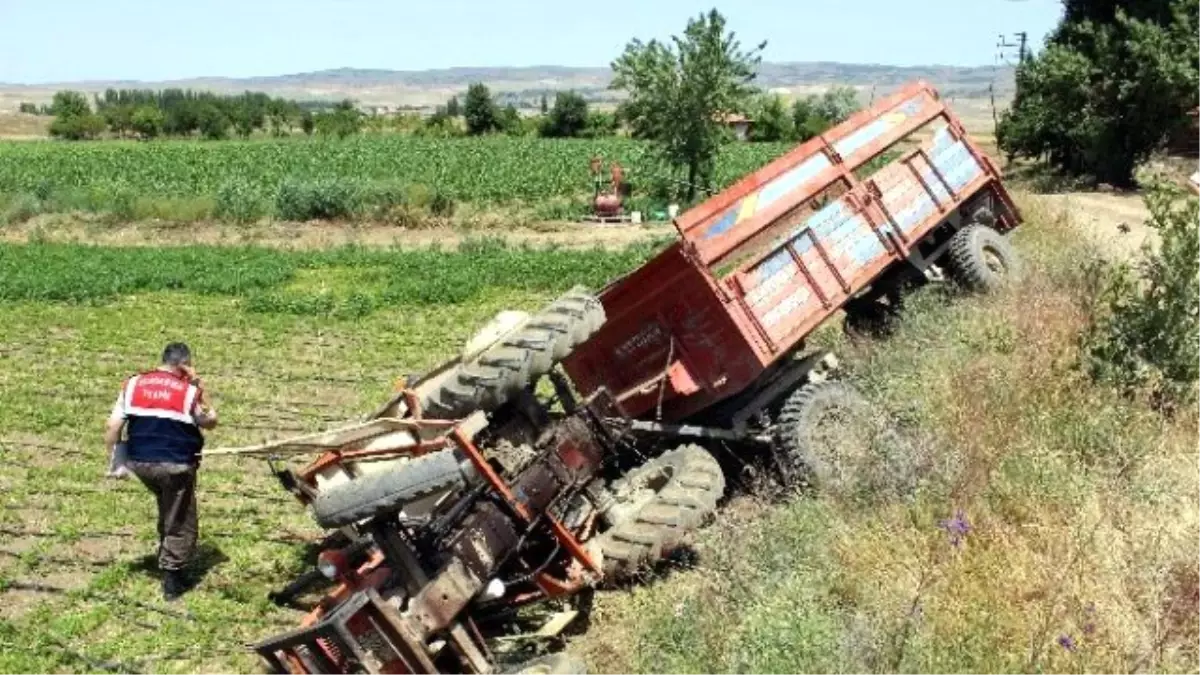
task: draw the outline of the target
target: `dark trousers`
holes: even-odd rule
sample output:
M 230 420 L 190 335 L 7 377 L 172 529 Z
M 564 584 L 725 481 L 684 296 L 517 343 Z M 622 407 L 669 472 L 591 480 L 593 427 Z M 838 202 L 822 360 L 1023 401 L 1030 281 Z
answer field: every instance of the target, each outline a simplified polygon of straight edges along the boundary
M 127 466 L 156 497 L 158 513 L 157 530 L 159 539 L 158 562 L 160 569 L 170 571 L 183 569 L 190 561 L 195 551 L 198 534 L 198 514 L 195 494 L 196 480 L 196 466 L 184 464 L 130 461 Z

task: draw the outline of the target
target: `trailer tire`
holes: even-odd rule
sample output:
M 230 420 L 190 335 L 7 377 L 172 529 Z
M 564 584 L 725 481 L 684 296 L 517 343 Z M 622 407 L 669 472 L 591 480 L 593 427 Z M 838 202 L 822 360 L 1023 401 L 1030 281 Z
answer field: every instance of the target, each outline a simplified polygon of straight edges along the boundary
M 421 401 L 424 417 L 436 419 L 459 419 L 479 410 L 489 412 L 501 406 L 515 393 L 533 384 L 596 332 L 605 321 L 604 309 L 598 299 L 577 286 L 558 298 L 515 330 L 502 338 L 471 360 L 458 364 L 439 387 L 425 395 Z
M 696 445 L 688 444 L 671 450 L 631 471 L 613 485 L 612 490 L 618 503 L 632 501 L 646 490 L 654 490 L 654 495 L 599 536 L 597 542 L 603 557 L 603 569 L 606 582 L 620 582 L 635 576 L 648 567 L 668 557 L 682 545 L 686 537 L 704 524 L 713 516 L 725 489 L 725 478 L 717 461 L 708 451 Z
M 461 466 L 462 460 L 453 450 L 446 449 L 414 458 L 389 471 L 361 476 L 323 490 L 311 504 L 313 516 L 320 526 L 330 529 L 346 526 L 385 512 L 398 510 L 411 501 L 465 485 L 467 479 Z
M 580 658 L 564 653 L 556 653 L 538 657 L 525 662 L 515 671 L 515 675 L 588 675 L 587 664 Z
M 1010 280 L 1019 279 L 1021 272 L 1021 264 L 1019 256 L 1008 240 L 997 231 L 985 225 L 972 224 L 958 231 L 951 240 L 948 253 L 951 270 L 960 284 L 973 291 L 989 293 L 997 290 Z
M 832 492 L 844 496 L 854 496 L 866 493 L 875 496 L 887 493 L 907 492 L 914 488 L 921 472 L 922 454 L 898 432 L 887 415 L 869 402 L 852 385 L 830 379 L 822 382 L 811 382 L 796 390 L 784 401 L 777 419 L 775 438 L 781 474 L 786 485 Z

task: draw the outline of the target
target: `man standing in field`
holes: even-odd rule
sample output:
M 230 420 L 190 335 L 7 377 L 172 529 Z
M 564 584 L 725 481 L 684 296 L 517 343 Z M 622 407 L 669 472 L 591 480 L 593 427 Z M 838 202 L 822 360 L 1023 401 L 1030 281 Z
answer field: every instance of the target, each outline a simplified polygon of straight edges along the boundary
M 213 429 L 217 422 L 216 413 L 207 404 L 201 382 L 193 370 L 190 348 L 181 342 L 166 345 L 159 368 L 131 377 L 125 381 L 106 425 L 104 440 L 111 456 L 124 428 L 127 438 L 127 466 L 157 499 L 158 564 L 163 573 L 163 595 L 168 602 L 179 598 L 189 588 L 185 570 L 194 555 L 198 534 L 198 517 L 195 491 L 200 452 L 205 442 L 200 429 Z

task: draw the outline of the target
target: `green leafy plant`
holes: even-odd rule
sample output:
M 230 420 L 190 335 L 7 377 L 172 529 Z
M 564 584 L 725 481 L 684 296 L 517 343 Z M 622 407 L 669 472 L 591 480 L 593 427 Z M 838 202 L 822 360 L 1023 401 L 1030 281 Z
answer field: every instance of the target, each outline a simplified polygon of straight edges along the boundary
M 214 208 L 214 214 L 218 219 L 240 223 L 251 222 L 264 215 L 265 209 L 261 197 L 243 181 L 234 180 L 223 184 L 217 191 Z
M 360 210 L 362 203 L 362 193 L 358 185 L 350 181 L 340 180 L 325 180 L 312 182 L 289 180 L 280 186 L 276 202 L 277 215 L 284 220 L 304 221 L 318 219 L 328 219 L 349 218 Z
M 1184 195 L 1179 188 L 1164 182 L 1157 182 L 1151 186 L 1145 199 L 1152 215 L 1147 224 L 1156 230 L 1161 240 L 1157 250 L 1146 246 L 1140 266 L 1135 270 L 1123 265 L 1096 267 L 1093 272 L 1100 277 L 1096 284 L 1095 317 L 1084 336 L 1087 364 L 1093 377 L 1115 383 L 1129 391 L 1147 387 L 1161 408 L 1168 411 L 1195 399 L 1197 381 L 1200 377 L 1200 287 L 1200 209 L 1196 195 Z

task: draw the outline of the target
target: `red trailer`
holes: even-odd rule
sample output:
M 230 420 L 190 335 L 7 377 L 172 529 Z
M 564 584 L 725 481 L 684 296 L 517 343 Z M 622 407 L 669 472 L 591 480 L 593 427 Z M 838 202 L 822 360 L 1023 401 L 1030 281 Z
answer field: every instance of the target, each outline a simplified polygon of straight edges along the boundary
M 789 368 L 810 332 L 849 302 L 873 302 L 911 272 L 929 274 L 946 253 L 968 259 L 950 267 L 969 283 L 986 286 L 1012 256 L 998 236 L 1019 224 L 1021 216 L 1002 185 L 998 169 L 971 139 L 931 86 L 917 81 L 803 144 L 675 219 L 680 239 L 637 270 L 607 286 L 599 295 L 608 319 L 602 328 L 563 363 L 580 392 L 606 388 L 634 418 L 682 421 L 704 411 L 706 424 L 731 420 L 735 426 L 804 377 L 803 368 Z M 960 269 L 983 262 L 988 269 Z M 879 167 L 889 151 L 899 154 Z

